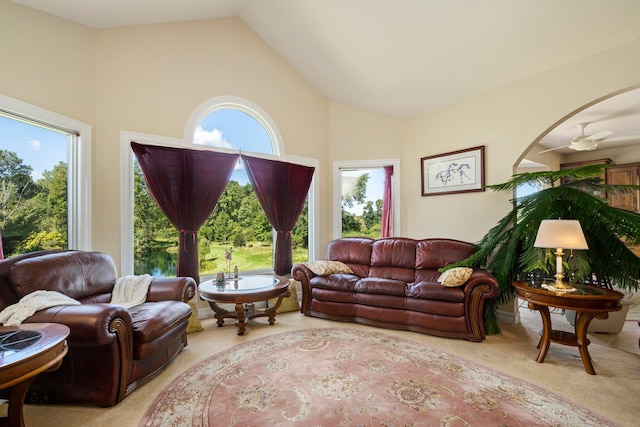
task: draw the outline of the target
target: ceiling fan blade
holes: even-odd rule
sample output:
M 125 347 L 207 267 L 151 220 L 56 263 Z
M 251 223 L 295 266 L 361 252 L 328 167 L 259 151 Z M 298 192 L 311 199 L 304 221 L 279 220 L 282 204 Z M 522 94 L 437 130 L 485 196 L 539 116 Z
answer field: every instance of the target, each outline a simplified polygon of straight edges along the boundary
M 569 145 L 563 145 L 565 146 L 556 147 L 541 151 L 538 153 L 540 154 L 556 150 L 564 148 L 569 147 Z
M 618 142 L 629 141 L 640 140 L 640 135 L 627 135 L 629 136 L 624 136 L 609 138 L 606 139 L 606 142 Z
M 587 139 L 592 140 L 599 140 L 605 138 L 610 135 L 614 133 L 613 132 L 608 130 L 605 130 L 589 136 L 588 135 Z

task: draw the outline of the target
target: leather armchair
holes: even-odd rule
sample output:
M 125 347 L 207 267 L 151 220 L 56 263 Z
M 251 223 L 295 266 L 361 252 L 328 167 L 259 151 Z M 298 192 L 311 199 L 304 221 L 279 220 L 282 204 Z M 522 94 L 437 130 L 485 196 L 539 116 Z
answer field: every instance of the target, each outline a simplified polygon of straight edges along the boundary
M 187 344 L 186 327 L 192 310 L 187 303 L 195 294 L 195 281 L 191 278 L 154 278 L 149 287 L 146 302 L 131 308 L 110 304 L 111 294 L 117 277 L 114 263 L 109 255 L 98 252 L 70 251 L 42 251 L 22 255 L 0 262 L 0 310 L 19 301 L 24 296 L 36 290 L 58 291 L 82 303 L 78 305 L 55 306 L 41 310 L 26 319 L 23 323 L 61 323 L 71 328 L 68 339 L 69 351 L 58 370 L 41 374 L 31 384 L 27 400 L 36 403 L 65 403 L 113 406 L 143 383 L 158 373 L 179 354 Z

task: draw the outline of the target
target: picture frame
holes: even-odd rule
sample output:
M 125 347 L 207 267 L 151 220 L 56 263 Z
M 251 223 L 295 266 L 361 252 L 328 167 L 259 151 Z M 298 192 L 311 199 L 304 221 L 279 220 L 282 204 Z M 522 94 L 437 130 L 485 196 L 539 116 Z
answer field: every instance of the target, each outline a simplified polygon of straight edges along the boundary
M 459 193 L 485 191 L 484 174 L 484 153 L 485 145 L 421 158 L 422 196 L 428 196 Z

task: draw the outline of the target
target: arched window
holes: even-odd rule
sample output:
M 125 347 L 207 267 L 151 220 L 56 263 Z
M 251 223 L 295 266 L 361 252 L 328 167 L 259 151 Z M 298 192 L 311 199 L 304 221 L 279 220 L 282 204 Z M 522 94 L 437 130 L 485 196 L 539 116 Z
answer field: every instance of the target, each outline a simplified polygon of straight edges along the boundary
M 241 161 L 240 161 L 214 211 L 198 233 L 201 277 L 206 277 L 236 266 L 242 271 L 273 271 L 273 230 L 253 191 Z M 124 148 L 132 140 L 146 143 L 187 147 L 204 146 L 211 150 L 248 154 L 254 157 L 276 158 L 317 167 L 317 161 L 310 159 L 286 159 L 281 138 L 276 126 L 267 114 L 257 106 L 246 100 L 234 97 L 218 97 L 204 102 L 193 112 L 186 125 L 184 141 L 170 141 L 152 136 L 127 133 L 122 139 Z M 134 188 L 131 195 L 132 200 L 134 239 L 131 245 L 135 263 L 133 274 L 152 273 L 158 275 L 175 275 L 176 264 L 174 250 L 176 235 L 148 196 L 140 171 L 132 159 Z M 294 262 L 304 261 L 313 256 L 315 222 L 312 196 L 315 192 L 313 182 L 307 205 L 292 234 Z M 231 250 L 232 258 L 231 264 L 226 262 L 225 255 Z

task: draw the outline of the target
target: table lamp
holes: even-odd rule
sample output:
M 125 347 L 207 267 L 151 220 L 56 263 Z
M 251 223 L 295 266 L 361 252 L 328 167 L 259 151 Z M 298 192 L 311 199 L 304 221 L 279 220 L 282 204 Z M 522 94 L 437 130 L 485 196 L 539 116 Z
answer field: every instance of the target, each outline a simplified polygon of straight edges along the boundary
M 540 248 L 556 248 L 556 281 L 554 284 L 554 288 L 562 290 L 572 290 L 572 286 L 563 281 L 563 249 L 587 250 L 588 246 L 581 227 L 578 220 L 560 219 L 555 220 L 543 220 L 539 227 L 534 246 Z

